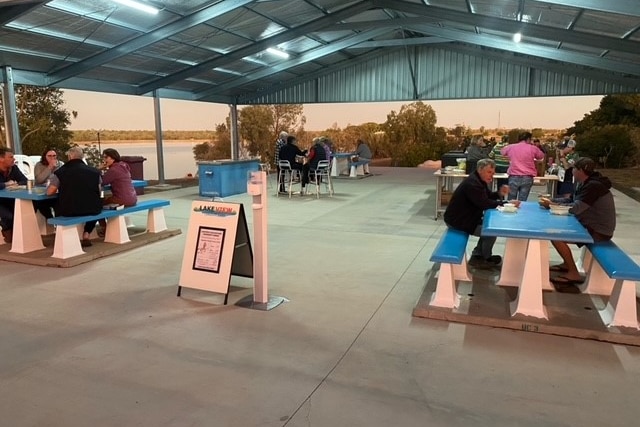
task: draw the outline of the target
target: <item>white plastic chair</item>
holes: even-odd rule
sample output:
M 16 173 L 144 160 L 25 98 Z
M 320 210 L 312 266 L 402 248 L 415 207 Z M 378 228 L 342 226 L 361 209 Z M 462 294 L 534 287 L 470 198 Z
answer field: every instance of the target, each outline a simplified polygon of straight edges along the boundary
M 329 168 L 330 164 L 328 160 L 320 160 L 315 169 L 310 169 L 309 173 L 310 177 L 309 184 L 315 185 L 316 189 L 316 197 L 319 198 L 320 196 L 320 185 L 324 183 L 326 191 L 331 198 L 333 194 L 333 186 L 330 175 L 330 170 Z M 313 176 L 313 179 L 310 178 Z
M 18 154 L 14 154 L 15 163 L 24 175 L 30 180 L 34 180 L 35 164 L 38 162 L 34 162 L 29 156 Z
M 292 189 L 294 182 L 294 176 L 301 180 L 300 172 L 296 169 L 292 169 L 289 160 L 280 160 L 278 163 L 279 170 L 278 179 L 278 191 L 277 195 L 279 198 L 279 191 L 281 184 L 288 183 L 288 190 L 289 198 L 291 198 L 292 193 Z

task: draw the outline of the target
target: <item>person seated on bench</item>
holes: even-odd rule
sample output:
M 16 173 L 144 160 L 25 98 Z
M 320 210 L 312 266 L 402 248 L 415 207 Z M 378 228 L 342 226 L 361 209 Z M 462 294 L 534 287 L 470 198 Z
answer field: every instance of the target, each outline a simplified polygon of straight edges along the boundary
M 47 194 L 52 195 L 58 192 L 58 202 L 55 208 L 56 216 L 78 216 L 99 214 L 102 210 L 101 189 L 101 174 L 99 170 L 88 165 L 83 162 L 84 153 L 81 147 L 76 146 L 67 151 L 68 162 L 56 170 L 50 179 L 50 183 L 47 189 Z M 85 224 L 81 243 L 82 247 L 92 246 L 88 236 L 94 230 L 96 222 L 91 220 Z
M 358 161 L 365 161 L 369 162 L 372 158 L 372 153 L 368 145 L 362 140 L 358 138 L 357 145 L 355 153 L 358 158 Z M 368 165 L 366 162 L 363 167 L 364 169 L 364 173 L 368 175 L 369 173 Z
M 572 205 L 569 210 L 589 232 L 595 242 L 611 240 L 616 226 L 616 211 L 613 196 L 610 190 L 612 186 L 611 181 L 595 170 L 597 164 L 591 158 L 581 157 L 575 163 L 573 169 L 573 176 L 579 184 L 575 193 Z M 557 290 L 571 292 L 574 285 L 583 283 L 584 279 L 579 273 L 570 248 L 568 242 L 552 241 L 554 247 L 563 259 L 563 264 L 551 266 L 550 270 L 565 273 L 551 279 Z M 539 203 L 546 208 L 555 203 L 564 201 L 567 199 L 554 199 L 540 198 Z
M 14 154 L 11 149 L 4 147 L 0 147 L 0 191 L 9 187 L 17 185 L 26 185 L 27 181 L 27 177 L 23 174 L 15 163 Z M 6 243 L 12 243 L 15 199 L 4 198 L 0 198 L 0 227 L 2 227 L 2 235 Z
M 40 161 L 35 164 L 34 171 L 34 181 L 36 185 L 46 185 L 54 171 L 64 164 L 58 160 L 56 149 L 50 147 L 43 151 Z M 57 202 L 57 199 L 48 199 L 44 200 L 34 201 L 35 208 L 47 219 L 52 218 L 53 214 L 52 210 Z
M 507 185 L 502 185 L 497 193 L 490 190 L 495 172 L 495 162 L 490 159 L 482 159 L 477 162 L 477 169 L 460 183 L 453 193 L 449 204 L 444 214 L 444 220 L 448 227 L 462 231 L 479 237 L 477 245 L 473 250 L 468 264 L 474 267 L 484 269 L 499 268 L 503 258 L 497 255 L 492 255 L 492 250 L 497 237 L 481 236 L 481 232 L 484 210 L 493 209 L 503 204 L 502 198 L 508 194 L 509 189 Z M 511 202 L 519 207 L 520 201 L 515 200 Z
M 111 195 L 103 199 L 103 205 L 112 204 L 122 205 L 126 207 L 132 206 L 137 203 L 137 194 L 133 185 L 130 168 L 128 164 L 121 161 L 121 157 L 118 151 L 112 148 L 108 148 L 103 151 L 103 163 L 101 168 L 105 170 L 102 177 L 102 185 L 111 185 Z M 106 220 L 103 219 L 99 221 L 101 228 L 98 233 L 100 237 L 104 237 L 106 230 Z

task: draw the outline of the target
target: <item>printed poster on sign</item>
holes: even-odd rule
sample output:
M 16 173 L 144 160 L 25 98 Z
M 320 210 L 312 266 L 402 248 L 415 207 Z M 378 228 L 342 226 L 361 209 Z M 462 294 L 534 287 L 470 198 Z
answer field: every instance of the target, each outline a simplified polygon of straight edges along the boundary
M 212 201 L 194 201 L 191 206 L 191 210 L 179 282 L 179 295 L 182 287 L 191 288 L 220 293 L 228 294 L 231 275 L 246 277 L 253 277 L 253 256 L 243 204 Z

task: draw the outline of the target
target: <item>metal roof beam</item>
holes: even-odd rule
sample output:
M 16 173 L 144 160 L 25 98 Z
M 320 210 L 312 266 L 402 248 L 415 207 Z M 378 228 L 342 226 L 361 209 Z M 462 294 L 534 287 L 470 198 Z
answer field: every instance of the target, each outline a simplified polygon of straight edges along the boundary
M 259 91 L 247 94 L 237 96 L 239 104 L 248 104 L 251 99 L 259 98 L 289 87 L 293 87 L 299 84 L 314 80 L 325 75 L 339 71 L 362 63 L 380 56 L 382 51 L 380 50 L 376 50 L 359 56 L 355 59 L 347 59 L 333 65 L 329 68 L 324 68 L 313 73 L 309 73 L 302 76 L 287 80 L 285 83 L 277 83 Z
M 313 49 L 291 60 L 284 61 L 275 66 L 265 68 L 259 71 L 247 74 L 247 75 L 207 90 L 197 94 L 195 99 L 202 99 L 210 96 L 242 85 L 277 73 L 305 63 L 310 62 L 322 57 L 357 44 L 361 42 L 388 32 L 389 28 L 378 28 L 372 30 L 357 34 L 315 49 Z
M 511 33 L 521 32 L 524 37 L 528 36 L 542 39 L 575 44 L 579 44 L 605 50 L 611 50 L 636 54 L 640 47 L 638 42 L 607 36 L 586 33 L 577 31 L 546 26 L 539 24 L 530 24 L 512 20 L 462 12 L 431 6 L 420 5 L 403 1 L 381 0 L 374 0 L 374 5 L 385 8 L 393 8 L 408 13 L 423 15 L 433 21 L 437 19 L 445 21 L 456 22 L 482 28 Z
M 547 59 L 553 59 L 560 62 L 567 62 L 613 72 L 618 73 L 640 76 L 640 64 L 634 64 L 610 60 L 590 55 L 525 43 L 515 43 L 510 40 L 483 34 L 476 34 L 463 31 L 437 27 L 423 26 L 413 28 L 414 30 L 435 36 L 442 37 L 461 42 L 494 48 Z
M 604 12 L 633 16 L 640 16 L 640 8 L 636 1 L 624 0 L 543 0 L 535 0 L 539 2 L 567 6 L 574 7 L 580 9 L 586 9 Z
M 407 46 L 431 44 L 444 43 L 452 43 L 450 39 L 432 36 L 427 37 L 419 37 L 403 39 L 369 41 L 360 43 L 350 47 L 353 48 L 369 48 L 390 47 Z
M 163 87 L 170 86 L 170 85 L 194 76 L 213 68 L 224 66 L 226 64 L 267 49 L 268 48 L 304 35 L 308 33 L 320 30 L 335 24 L 337 22 L 353 16 L 370 9 L 373 0 L 365 0 L 307 23 L 259 41 L 221 56 L 186 69 L 163 78 L 157 79 L 140 87 L 139 92 L 141 94 Z
M 612 73 L 607 71 L 595 70 L 575 67 L 569 70 L 567 64 L 552 61 L 547 61 L 539 62 L 534 65 L 529 58 L 514 53 L 501 50 L 486 48 L 482 46 L 475 46 L 457 43 L 453 43 L 447 46 L 447 50 L 507 63 L 544 71 L 548 71 L 570 76 L 574 76 L 623 86 L 640 88 L 640 77 L 623 77 L 619 74 Z
M 256 1 L 257 0 L 226 0 L 200 10 L 155 30 L 121 44 L 103 52 L 92 56 L 80 62 L 68 66 L 50 74 L 49 76 L 52 82 L 56 83 L 82 73 L 152 44 L 172 36 L 207 21 Z

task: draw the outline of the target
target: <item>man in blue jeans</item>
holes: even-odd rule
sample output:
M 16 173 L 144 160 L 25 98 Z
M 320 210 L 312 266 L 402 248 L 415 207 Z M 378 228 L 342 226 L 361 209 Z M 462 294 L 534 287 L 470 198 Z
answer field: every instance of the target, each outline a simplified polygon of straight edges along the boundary
M 478 161 L 476 170 L 461 182 L 455 190 L 444 214 L 444 220 L 448 227 L 469 233 L 479 237 L 478 242 L 469 261 L 469 265 L 482 269 L 497 268 L 501 265 L 502 259 L 499 255 L 492 255 L 492 250 L 497 237 L 481 236 L 481 232 L 484 210 L 493 209 L 504 204 L 502 198 L 508 194 L 508 186 L 502 186 L 497 193 L 490 190 L 495 172 L 495 162 L 490 159 L 483 159 Z M 515 205 L 519 207 L 520 201 L 512 201 Z

